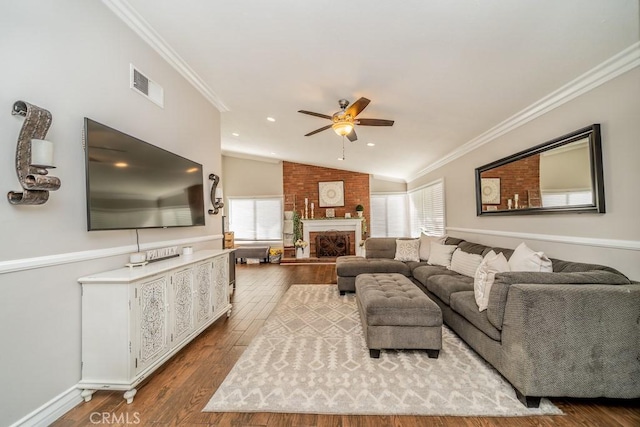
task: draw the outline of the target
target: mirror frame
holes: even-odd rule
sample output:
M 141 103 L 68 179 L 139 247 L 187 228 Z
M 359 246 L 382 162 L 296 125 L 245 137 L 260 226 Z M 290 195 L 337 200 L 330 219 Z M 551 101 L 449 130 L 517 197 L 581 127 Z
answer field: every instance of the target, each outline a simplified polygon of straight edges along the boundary
M 605 213 L 605 204 L 603 171 L 600 124 L 594 124 L 555 139 L 482 166 L 475 169 L 477 216 L 514 215 L 544 214 L 555 213 Z M 594 203 L 587 205 L 548 207 L 540 207 L 493 211 L 482 211 L 481 173 L 503 165 L 571 143 L 588 137 L 589 147 L 592 190 L 594 195 Z

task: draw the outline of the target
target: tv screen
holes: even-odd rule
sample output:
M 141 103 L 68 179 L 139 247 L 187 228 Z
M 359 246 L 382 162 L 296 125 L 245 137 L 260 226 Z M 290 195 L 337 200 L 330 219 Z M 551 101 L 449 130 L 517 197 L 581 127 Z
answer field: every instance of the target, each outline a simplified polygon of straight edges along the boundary
M 145 142 L 85 117 L 86 170 L 88 230 L 106 230 L 178 227 L 205 225 L 202 165 Z

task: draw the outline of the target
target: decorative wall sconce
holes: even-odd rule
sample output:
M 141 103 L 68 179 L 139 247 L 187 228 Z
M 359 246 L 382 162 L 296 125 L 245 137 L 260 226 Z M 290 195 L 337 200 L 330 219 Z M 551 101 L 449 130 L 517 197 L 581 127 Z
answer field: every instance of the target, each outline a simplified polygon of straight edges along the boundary
M 213 181 L 211 189 L 211 193 L 210 198 L 214 209 L 209 209 L 208 212 L 209 214 L 216 215 L 218 214 L 220 209 L 224 207 L 222 189 L 217 187 L 219 183 L 220 177 L 215 174 L 210 174 L 209 177 L 210 180 Z
M 51 124 L 52 117 L 49 111 L 23 101 L 16 101 L 13 106 L 12 115 L 18 115 L 26 117 L 18 138 L 16 153 L 16 170 L 19 182 L 23 188 L 22 192 L 9 191 L 7 195 L 9 203 L 16 205 L 38 205 L 46 203 L 49 197 L 49 191 L 54 191 L 60 188 L 61 183 L 59 178 L 48 175 L 48 169 L 53 167 L 53 144 L 45 139 L 48 130 Z

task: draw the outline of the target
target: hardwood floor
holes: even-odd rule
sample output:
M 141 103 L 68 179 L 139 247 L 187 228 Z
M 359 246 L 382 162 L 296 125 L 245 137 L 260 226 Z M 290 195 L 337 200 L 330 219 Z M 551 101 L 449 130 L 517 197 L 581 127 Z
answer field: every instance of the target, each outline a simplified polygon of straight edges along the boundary
M 204 413 L 200 412 L 231 369 L 281 297 L 292 284 L 321 284 L 336 283 L 335 265 L 292 265 L 261 264 L 257 265 L 237 265 L 237 288 L 232 297 L 233 311 L 230 318 L 222 317 L 148 379 L 138 391 L 132 404 L 127 405 L 120 392 L 96 392 L 90 402 L 82 403 L 55 422 L 53 426 L 122 425 L 184 426 L 314 426 L 323 427 L 380 426 L 406 427 L 415 426 L 640 426 L 640 401 L 553 399 L 554 403 L 567 415 L 556 416 L 505 418 L 466 417 L 370 416 L 342 416 L 302 414 L 256 413 Z

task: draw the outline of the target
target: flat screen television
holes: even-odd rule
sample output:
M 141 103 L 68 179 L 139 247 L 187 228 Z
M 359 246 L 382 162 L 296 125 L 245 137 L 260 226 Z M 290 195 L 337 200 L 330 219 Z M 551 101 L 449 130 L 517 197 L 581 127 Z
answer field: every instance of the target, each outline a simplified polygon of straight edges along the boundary
M 203 180 L 202 165 L 89 119 L 84 119 L 86 165 L 87 215 L 88 230 L 106 230 L 181 227 L 205 225 Z

